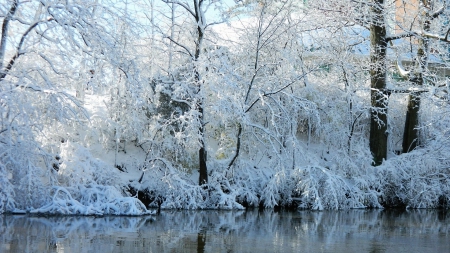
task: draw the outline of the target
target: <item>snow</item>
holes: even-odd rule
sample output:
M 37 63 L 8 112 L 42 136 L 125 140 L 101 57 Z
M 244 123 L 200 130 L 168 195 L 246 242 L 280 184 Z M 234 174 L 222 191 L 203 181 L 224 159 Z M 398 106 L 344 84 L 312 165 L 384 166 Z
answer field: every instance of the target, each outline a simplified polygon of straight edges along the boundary
M 114 15 L 113 6 L 101 6 L 93 14 L 90 7 L 78 6 L 82 19 L 62 10 L 74 7 L 61 4 L 61 20 L 79 20 L 87 23 L 64 27 L 50 20 L 37 28 L 48 31 L 43 37 L 33 31 L 27 39 L 20 57 L 0 80 L 0 212 L 12 212 L 93 215 L 148 215 L 154 208 L 175 209 L 243 209 L 247 207 L 292 207 L 318 210 L 400 206 L 411 208 L 434 208 L 450 206 L 448 139 L 450 135 L 447 80 L 441 74 L 426 70 L 427 84 L 416 88 L 408 82 L 398 82 L 388 77 L 388 88 L 406 92 L 421 90 L 420 134 L 421 146 L 407 154 L 394 154 L 402 138 L 406 99 L 395 95 L 388 96 L 389 154 L 382 165 L 374 168 L 369 146 L 371 100 L 369 29 L 337 17 L 324 17 L 320 10 L 284 8 L 269 2 L 265 5 L 255 5 L 240 19 L 207 28 L 199 58 L 193 59 L 168 45 L 164 38 L 166 32 L 177 34 L 175 40 L 192 52 L 195 47 L 195 28 L 197 24 L 182 7 L 176 10 L 176 27 L 153 27 L 152 43 L 146 44 L 145 25 Z M 25 22 L 14 29 L 19 31 L 34 20 L 52 15 L 47 8 L 33 16 L 35 6 L 25 2 L 21 6 Z M 399 39 L 387 49 L 390 55 L 396 49 L 399 57 L 412 60 L 417 47 Z M 199 186 L 198 153 L 202 144 L 207 151 L 208 183 Z M 434 62 L 436 56 L 447 69 L 444 51 L 433 50 L 427 61 Z M 399 60 L 398 70 L 402 76 L 408 74 Z M 171 21 L 170 17 L 156 15 L 159 21 Z M 167 55 L 173 59 L 167 69 Z M 15 36 L 7 42 L 15 46 Z

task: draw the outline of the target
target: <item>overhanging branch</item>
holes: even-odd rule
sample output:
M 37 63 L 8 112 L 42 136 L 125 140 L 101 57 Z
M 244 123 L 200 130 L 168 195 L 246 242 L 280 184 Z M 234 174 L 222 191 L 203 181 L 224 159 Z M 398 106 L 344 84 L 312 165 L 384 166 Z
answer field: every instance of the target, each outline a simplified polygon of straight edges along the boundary
M 194 12 L 185 4 L 178 1 L 165 0 L 161 0 L 165 3 L 171 3 L 176 4 L 182 7 L 187 11 L 195 18 L 196 16 Z
M 296 82 L 302 79 L 308 74 L 314 71 L 315 70 L 313 70 L 296 78 L 295 79 L 279 89 L 275 91 L 261 94 L 258 98 L 253 101 L 249 107 L 245 110 L 245 113 L 249 112 L 254 105 L 259 101 L 260 101 L 262 97 L 267 97 L 281 92 Z
M 166 36 L 164 37 L 168 39 L 172 42 L 178 46 L 184 49 L 190 56 L 191 57 L 193 57 L 193 55 L 187 47 L 181 44 L 174 40 L 169 36 Z
M 24 33 L 21 37 L 20 41 L 16 48 L 16 52 L 12 57 L 8 63 L 8 65 L 2 70 L 0 70 L 0 81 L 4 79 L 13 66 L 15 62 L 23 53 L 22 51 L 21 53 L 22 46 L 28 34 L 37 26 L 42 23 L 47 22 L 54 20 L 53 18 L 49 18 L 48 20 L 43 20 L 36 22 L 29 27 Z

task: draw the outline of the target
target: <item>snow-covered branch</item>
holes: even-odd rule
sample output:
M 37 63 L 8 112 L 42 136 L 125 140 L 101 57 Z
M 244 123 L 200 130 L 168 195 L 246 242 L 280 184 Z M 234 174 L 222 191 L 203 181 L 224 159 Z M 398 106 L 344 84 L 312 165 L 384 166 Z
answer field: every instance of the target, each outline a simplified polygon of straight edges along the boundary
M 180 6 L 190 13 L 194 18 L 196 17 L 196 13 L 193 12 L 195 11 L 192 11 L 190 7 L 185 3 L 179 1 L 165 0 L 161 0 L 166 3 L 171 3 L 176 4 Z M 196 1 L 198 0 L 193 0 Z

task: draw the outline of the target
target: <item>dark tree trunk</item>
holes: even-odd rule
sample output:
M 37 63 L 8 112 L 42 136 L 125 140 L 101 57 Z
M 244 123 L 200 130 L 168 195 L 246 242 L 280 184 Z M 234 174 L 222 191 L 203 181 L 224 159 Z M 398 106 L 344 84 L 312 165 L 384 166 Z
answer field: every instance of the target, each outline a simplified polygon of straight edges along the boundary
M 386 34 L 386 26 L 383 14 L 384 14 L 384 0 L 375 0 L 372 9 L 373 21 L 370 27 L 371 52 L 370 56 L 371 64 L 370 68 L 371 84 L 371 107 L 370 136 L 370 150 L 373 156 L 373 165 L 380 165 L 385 158 L 386 160 L 387 150 L 387 113 L 388 95 L 386 91 L 386 49 L 387 45 Z
M 239 155 L 240 151 L 241 142 L 242 126 L 243 125 L 239 124 L 238 129 L 237 139 L 236 150 L 235 154 L 231 160 L 227 168 L 230 169 Z
M 199 129 L 201 135 L 201 139 L 200 142 L 201 146 L 199 150 L 199 185 L 207 184 L 208 182 L 208 173 L 206 161 L 207 161 L 207 155 L 205 147 L 204 138 L 203 114 L 203 108 L 201 102 L 198 109 L 199 110 L 199 114 L 201 125 Z
M 418 117 L 419 117 L 420 101 L 420 93 L 410 93 L 408 100 L 408 104 L 405 122 L 405 126 L 404 130 L 402 148 L 403 153 L 406 153 L 410 151 L 415 149 L 418 144 L 418 131 L 417 127 L 419 122 Z
M 419 142 L 419 132 L 418 128 L 419 122 L 420 100 L 420 93 L 419 92 L 415 93 L 411 93 L 408 97 L 408 104 L 405 122 L 403 139 L 402 146 L 402 150 L 404 154 L 413 150 L 418 146 Z M 428 54 L 429 43 L 428 38 L 423 37 L 419 37 L 418 42 L 418 46 L 416 68 L 416 78 L 415 82 L 418 87 L 422 87 L 425 82 L 424 78 L 424 74 L 427 70 L 427 66 Z M 430 17 L 429 13 L 426 9 L 430 8 L 430 4 L 428 0 L 421 0 L 424 10 L 421 10 L 421 26 L 424 32 L 430 32 L 431 21 L 432 17 Z
M 202 89 L 202 83 L 200 75 L 198 69 L 197 62 L 200 56 L 204 34 L 204 30 L 206 21 L 203 18 L 202 8 L 203 0 L 194 0 L 194 7 L 195 19 L 197 23 L 197 38 L 195 51 L 194 58 L 194 76 L 197 87 L 198 87 L 197 94 L 200 94 Z M 199 113 L 199 130 L 200 138 L 199 161 L 199 185 L 208 184 L 208 173 L 206 161 L 207 161 L 207 155 L 205 147 L 204 122 L 204 111 L 202 97 L 196 104 L 197 109 Z

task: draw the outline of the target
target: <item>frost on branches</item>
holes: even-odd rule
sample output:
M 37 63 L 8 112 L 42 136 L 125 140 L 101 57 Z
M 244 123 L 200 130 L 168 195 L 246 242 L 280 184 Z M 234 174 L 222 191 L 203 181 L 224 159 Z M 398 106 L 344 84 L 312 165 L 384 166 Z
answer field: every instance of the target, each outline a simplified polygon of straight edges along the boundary
M 427 7 L 402 1 L 419 19 L 394 10 L 391 2 L 375 5 L 352 1 L 276 1 L 235 1 L 231 7 L 220 1 L 207 0 L 141 1 L 138 9 L 134 3 L 111 1 L 8 1 L 0 7 L 0 21 L 3 26 L 0 43 L 0 212 L 95 215 L 145 215 L 153 208 L 178 209 L 243 209 L 247 207 L 271 208 L 336 209 L 395 207 L 410 208 L 448 208 L 450 204 L 449 84 L 446 76 L 450 68 L 448 29 L 441 24 L 450 16 L 444 2 L 427 1 Z M 375 136 L 381 136 L 384 141 L 376 142 Z

